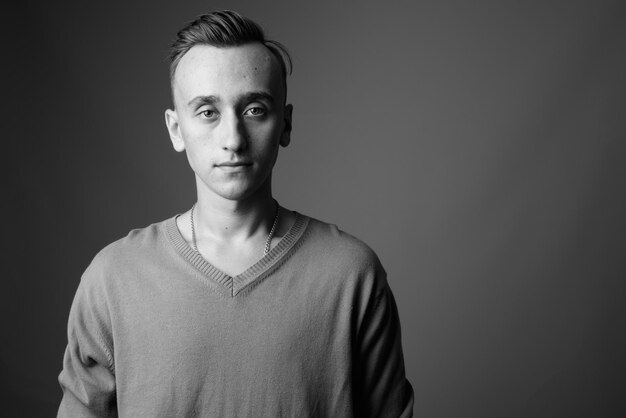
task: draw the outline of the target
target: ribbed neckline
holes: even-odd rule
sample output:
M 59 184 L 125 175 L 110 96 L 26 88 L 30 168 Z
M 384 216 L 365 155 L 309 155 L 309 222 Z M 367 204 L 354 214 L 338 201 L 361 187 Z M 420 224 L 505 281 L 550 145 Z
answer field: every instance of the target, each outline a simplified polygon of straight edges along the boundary
M 309 218 L 295 211 L 296 219 L 290 229 L 281 239 L 276 246 L 272 248 L 268 254 L 264 256 L 243 272 L 233 277 L 220 270 L 207 261 L 200 253 L 192 248 L 183 237 L 178 228 L 176 220 L 179 214 L 167 220 L 165 224 L 168 237 L 179 254 L 201 273 L 227 291 L 231 296 L 235 296 L 245 288 L 254 282 L 266 277 L 274 271 L 273 267 L 278 267 L 280 261 L 289 256 L 294 246 L 302 237 L 309 222 Z

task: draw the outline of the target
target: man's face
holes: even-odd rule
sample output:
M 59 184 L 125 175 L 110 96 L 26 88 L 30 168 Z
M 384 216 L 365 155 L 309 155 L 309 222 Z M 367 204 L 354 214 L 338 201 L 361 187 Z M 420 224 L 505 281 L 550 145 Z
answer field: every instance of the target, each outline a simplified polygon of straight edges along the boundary
M 195 45 L 180 60 L 173 81 L 173 90 L 175 110 L 166 110 L 166 122 L 174 148 L 179 152 L 186 151 L 190 165 L 196 176 L 199 193 L 207 192 L 231 200 L 242 200 L 252 196 L 264 186 L 270 187 L 271 173 L 277 157 L 279 145 L 287 146 L 290 140 L 291 120 L 291 105 L 285 106 L 285 93 L 280 65 L 268 49 L 258 42 L 234 47 L 220 48 L 204 45 Z

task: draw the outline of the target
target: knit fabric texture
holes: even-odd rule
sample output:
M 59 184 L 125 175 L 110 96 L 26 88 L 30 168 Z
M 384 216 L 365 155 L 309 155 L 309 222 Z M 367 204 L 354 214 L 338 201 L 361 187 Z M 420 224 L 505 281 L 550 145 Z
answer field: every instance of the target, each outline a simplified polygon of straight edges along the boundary
M 177 227 L 175 217 L 131 233 L 101 250 L 84 273 L 72 305 L 68 326 L 68 343 L 59 380 L 63 391 L 58 417 L 362 417 L 412 417 L 414 393 L 405 376 L 397 309 L 382 266 L 373 251 L 362 242 L 335 227 L 297 213 L 295 223 L 271 251 L 239 276 L 232 277 L 216 269 L 186 242 Z

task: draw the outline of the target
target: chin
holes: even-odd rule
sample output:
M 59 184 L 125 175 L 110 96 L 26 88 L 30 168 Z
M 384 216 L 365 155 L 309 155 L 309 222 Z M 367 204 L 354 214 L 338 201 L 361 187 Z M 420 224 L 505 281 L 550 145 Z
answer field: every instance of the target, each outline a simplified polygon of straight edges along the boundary
M 271 177 L 265 178 L 265 181 L 259 182 L 258 179 L 247 178 L 238 178 L 232 178 L 225 181 L 221 178 L 220 181 L 208 182 L 204 182 L 210 191 L 221 198 L 233 201 L 240 201 L 248 199 L 263 191 L 266 184 L 269 185 L 271 181 Z
M 235 201 L 241 201 L 249 198 L 254 195 L 258 188 L 248 187 L 242 185 L 238 185 L 234 187 L 228 187 L 222 188 L 218 190 L 213 190 L 216 194 L 225 199 Z

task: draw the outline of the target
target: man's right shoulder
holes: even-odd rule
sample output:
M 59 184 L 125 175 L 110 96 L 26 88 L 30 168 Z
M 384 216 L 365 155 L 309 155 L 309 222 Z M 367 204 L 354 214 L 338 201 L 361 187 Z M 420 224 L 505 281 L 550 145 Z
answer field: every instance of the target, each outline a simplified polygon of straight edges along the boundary
M 166 232 L 165 223 L 168 221 L 163 221 L 141 228 L 133 229 L 125 236 L 109 244 L 97 253 L 86 270 L 83 276 L 83 280 L 87 279 L 92 280 L 105 277 L 118 276 L 120 272 L 136 268 L 147 262 L 149 260 L 158 257 L 158 253 L 161 252 Z

